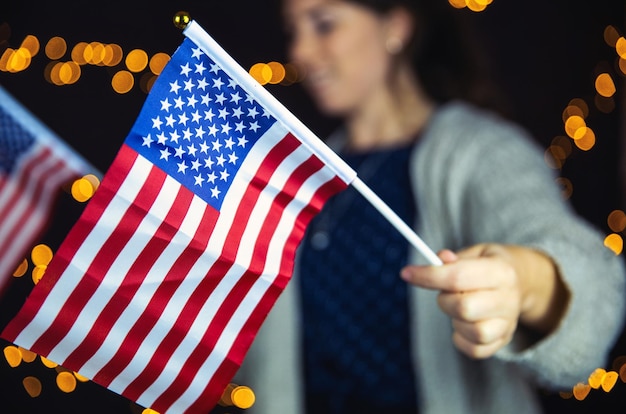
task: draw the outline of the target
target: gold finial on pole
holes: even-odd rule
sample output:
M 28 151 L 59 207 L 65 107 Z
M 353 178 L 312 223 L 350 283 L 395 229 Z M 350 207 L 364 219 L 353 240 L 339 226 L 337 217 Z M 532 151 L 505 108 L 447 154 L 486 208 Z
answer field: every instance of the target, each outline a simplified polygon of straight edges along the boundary
M 182 30 L 186 28 L 186 26 L 190 23 L 191 19 L 190 15 L 188 12 L 184 11 L 179 11 L 174 15 L 173 22 L 176 27 Z

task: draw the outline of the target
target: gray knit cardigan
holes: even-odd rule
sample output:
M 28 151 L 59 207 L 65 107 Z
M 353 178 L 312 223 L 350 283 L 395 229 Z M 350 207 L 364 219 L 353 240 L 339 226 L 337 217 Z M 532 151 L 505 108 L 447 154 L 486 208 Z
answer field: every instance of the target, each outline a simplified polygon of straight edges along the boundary
M 553 258 L 571 295 L 566 314 L 556 330 L 542 338 L 535 338 L 520 327 L 511 344 L 487 360 L 472 360 L 456 350 L 451 341 L 452 330 L 449 318 L 440 311 L 436 302 L 437 292 L 416 288 L 411 289 L 412 328 L 415 370 L 418 380 L 419 409 L 421 414 L 475 413 L 488 414 L 541 412 L 535 389 L 570 390 L 578 382 L 584 382 L 596 368 L 606 367 L 608 354 L 621 330 L 625 308 L 625 271 L 622 259 L 603 245 L 603 235 L 580 218 L 562 198 L 553 173 L 545 164 L 542 151 L 523 129 L 491 113 L 460 102 L 451 102 L 439 108 L 423 133 L 412 155 L 412 178 L 419 215 L 414 226 L 419 236 L 435 251 L 444 248 L 455 250 L 481 242 L 492 242 L 523 245 L 541 250 Z M 234 381 L 251 387 L 256 395 L 255 405 L 246 412 L 253 414 L 302 414 L 298 321 L 297 266 L 294 275 L 265 321 Z M 412 256 L 413 263 L 427 263 L 416 250 Z

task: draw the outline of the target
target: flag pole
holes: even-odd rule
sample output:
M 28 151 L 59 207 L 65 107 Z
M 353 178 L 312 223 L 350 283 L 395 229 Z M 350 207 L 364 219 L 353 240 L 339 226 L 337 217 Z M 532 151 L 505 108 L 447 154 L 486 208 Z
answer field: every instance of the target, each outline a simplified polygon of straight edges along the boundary
M 343 180 L 350 183 L 358 191 L 420 252 L 433 266 L 442 264 L 441 260 L 403 220 L 361 180 L 357 176 L 355 171 L 303 123 L 263 86 L 257 81 L 230 55 L 196 22 L 187 14 L 183 12 L 174 16 L 174 22 L 176 26 L 182 29 L 185 36 L 192 39 L 200 48 L 206 48 L 211 51 L 214 59 L 222 68 L 238 79 L 242 87 L 264 105 L 265 109 L 275 117 L 283 122 L 305 146 L 309 146 L 312 152 L 326 164 L 332 166 Z
M 351 184 L 364 197 L 404 236 L 432 265 L 441 265 L 442 261 L 418 235 L 375 193 L 357 176 Z

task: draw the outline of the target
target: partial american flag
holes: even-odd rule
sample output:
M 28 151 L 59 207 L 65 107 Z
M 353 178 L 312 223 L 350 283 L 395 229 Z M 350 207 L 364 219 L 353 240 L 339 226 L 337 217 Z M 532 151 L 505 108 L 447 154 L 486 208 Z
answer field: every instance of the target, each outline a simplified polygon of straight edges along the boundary
M 4 89 L 0 86 L 0 293 L 5 289 L 10 280 L 12 274 L 44 230 L 53 211 L 54 204 L 64 185 L 82 175 L 97 172 L 77 152 L 72 149 Z
M 210 412 L 239 367 L 259 327 L 291 276 L 295 252 L 307 224 L 330 196 L 346 188 L 356 174 L 331 151 L 308 133 L 279 103 L 212 40 L 194 21 L 185 30 L 186 37 L 157 79 L 133 127 L 95 195 L 49 265 L 48 270 L 14 320 L 4 330 L 2 337 L 63 365 L 140 404 L 160 412 Z

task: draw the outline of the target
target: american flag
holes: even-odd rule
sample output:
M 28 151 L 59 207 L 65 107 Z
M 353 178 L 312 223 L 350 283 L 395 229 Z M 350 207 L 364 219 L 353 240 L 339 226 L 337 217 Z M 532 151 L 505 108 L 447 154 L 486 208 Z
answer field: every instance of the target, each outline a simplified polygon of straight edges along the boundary
M 64 185 L 82 175 L 97 172 L 94 168 L 47 127 L 3 88 L 0 86 L 0 293 L 6 288 L 14 271 L 30 249 L 43 232 L 54 209 L 54 204 Z
M 307 224 L 331 195 L 345 189 L 355 174 L 318 140 L 297 134 L 299 126 L 279 103 L 218 46 L 194 21 L 185 29 L 185 38 L 153 86 L 134 125 L 96 193 L 50 263 L 48 270 L 20 311 L 3 332 L 3 338 L 45 356 L 142 405 L 160 412 L 207 412 L 213 408 L 240 365 L 260 325 L 291 276 L 295 252 Z

